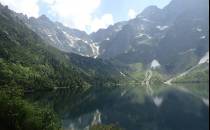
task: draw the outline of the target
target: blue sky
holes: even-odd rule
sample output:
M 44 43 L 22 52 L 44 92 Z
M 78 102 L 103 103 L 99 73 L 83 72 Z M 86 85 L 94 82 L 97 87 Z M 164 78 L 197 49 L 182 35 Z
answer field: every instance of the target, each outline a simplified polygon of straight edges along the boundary
M 138 14 L 145 8 L 151 5 L 156 5 L 160 8 L 162 8 L 168 4 L 171 0 L 0 0 L 0 2 L 12 9 L 19 13 L 23 13 L 29 16 L 38 17 L 43 14 L 47 15 L 51 20 L 58 21 L 69 27 L 78 29 L 83 30 L 89 33 L 96 31 L 100 28 L 105 28 L 112 24 L 116 23 L 116 22 L 128 20 L 134 18 Z
M 101 15 L 105 13 L 112 13 L 113 16 L 115 21 L 129 20 L 127 19 L 129 19 L 128 15 L 128 11 L 131 9 L 135 11 L 136 13 L 140 13 L 142 10 L 151 5 L 156 5 L 161 8 L 168 4 L 171 1 L 169 0 L 102 0 L 101 6 L 98 9 L 96 13 L 97 14 Z

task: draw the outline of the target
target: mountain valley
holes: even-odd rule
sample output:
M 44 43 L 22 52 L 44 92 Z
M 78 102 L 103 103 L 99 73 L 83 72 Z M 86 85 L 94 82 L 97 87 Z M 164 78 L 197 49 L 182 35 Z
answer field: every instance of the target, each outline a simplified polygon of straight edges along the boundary
M 27 16 L 21 13 L 16 13 L 7 6 L 0 4 L 0 129 L 5 130 L 122 130 L 208 130 L 209 112 L 209 0 L 172 0 L 167 6 L 161 9 L 156 6 L 149 6 L 134 18 L 127 21 L 119 22 L 108 27 L 89 34 L 83 31 L 67 27 L 61 23 L 50 20 L 47 16 L 42 15 L 37 18 Z

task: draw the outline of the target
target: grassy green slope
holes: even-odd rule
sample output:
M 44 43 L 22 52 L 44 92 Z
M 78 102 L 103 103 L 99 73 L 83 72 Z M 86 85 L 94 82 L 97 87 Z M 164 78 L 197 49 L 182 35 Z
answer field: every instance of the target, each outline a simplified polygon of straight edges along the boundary
M 209 64 L 205 63 L 205 64 L 198 65 L 198 66 L 189 72 L 185 75 L 177 78 L 174 82 L 177 83 L 196 83 L 209 82 Z

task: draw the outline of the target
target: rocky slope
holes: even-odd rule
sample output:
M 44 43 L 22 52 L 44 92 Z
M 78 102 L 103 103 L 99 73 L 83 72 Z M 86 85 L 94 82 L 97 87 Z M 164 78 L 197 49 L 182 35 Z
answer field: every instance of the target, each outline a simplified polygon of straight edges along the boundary
M 69 28 L 63 25 L 62 23 L 56 22 L 51 21 L 49 18 L 44 15 L 43 15 L 38 18 L 32 18 L 34 17 L 28 18 L 29 17 L 22 15 L 24 14 L 16 14 L 15 12 L 14 16 L 15 15 L 21 19 L 26 25 L 40 36 L 46 42 L 59 49 L 66 52 L 69 52 L 77 54 L 88 57 L 94 57 L 96 58 L 99 54 L 99 48 L 97 45 L 97 43 L 93 42 L 87 33 L 76 29 Z
M 209 45 L 209 17 L 208 10 L 209 12 L 208 0 L 188 0 L 184 1 L 180 0 L 172 0 L 170 4 L 165 7 L 166 8 L 160 9 L 155 6 L 151 6 L 147 8 L 140 14 L 136 18 L 129 21 L 124 24 L 118 32 L 113 35 L 100 43 L 100 57 L 102 58 L 116 60 L 121 63 L 126 64 L 142 63 L 146 66 L 150 65 L 154 60 L 158 62 L 165 71 L 172 74 L 174 73 L 181 72 L 197 64 L 201 57 L 208 51 Z M 96 40 L 101 38 L 95 34 L 99 34 L 103 31 L 98 31 L 97 33 L 92 35 Z M 106 30 L 109 31 L 110 27 Z M 103 32 L 107 32 L 104 29 Z

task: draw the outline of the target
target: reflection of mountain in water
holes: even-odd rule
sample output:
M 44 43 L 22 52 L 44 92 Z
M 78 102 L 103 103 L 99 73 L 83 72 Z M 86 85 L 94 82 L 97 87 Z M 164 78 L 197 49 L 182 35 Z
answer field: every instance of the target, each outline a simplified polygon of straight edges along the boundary
M 99 110 L 95 110 L 97 111 L 87 114 L 86 114 L 76 119 L 72 120 L 68 119 L 63 121 L 64 127 L 67 130 L 89 130 L 89 127 L 92 126 L 96 125 L 101 124 L 101 114 Z
M 74 118 L 74 120 L 65 120 L 64 123 L 67 128 L 74 126 L 74 130 L 83 130 L 92 124 L 116 124 L 128 130 L 209 130 L 209 108 L 204 103 L 202 98 L 196 96 L 191 93 L 180 90 L 174 89 L 168 89 L 160 94 L 153 97 L 147 96 L 145 97 L 144 102 L 139 102 L 140 98 L 136 93 L 138 88 L 140 92 L 144 90 L 140 87 L 137 88 L 132 88 L 126 91 L 126 94 L 122 96 L 122 94 L 125 90 L 118 91 L 118 89 L 111 93 L 107 92 L 106 94 L 102 92 L 103 94 L 98 93 L 94 96 L 100 96 L 96 99 L 99 101 L 94 102 L 93 106 L 83 106 L 87 108 L 90 107 L 95 108 L 95 110 L 77 118 Z

